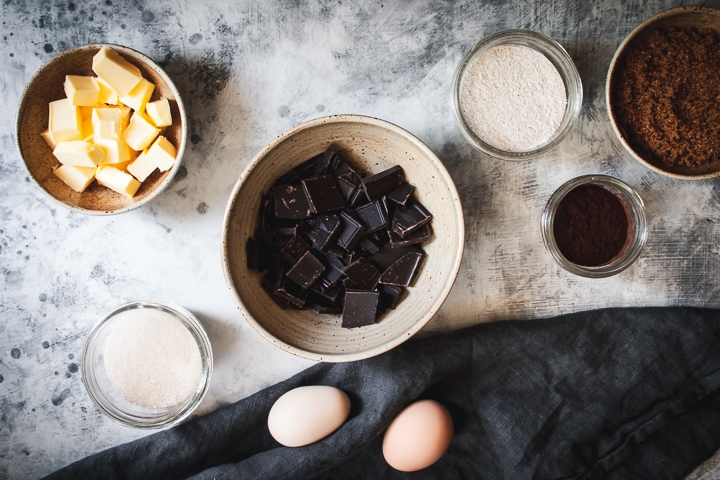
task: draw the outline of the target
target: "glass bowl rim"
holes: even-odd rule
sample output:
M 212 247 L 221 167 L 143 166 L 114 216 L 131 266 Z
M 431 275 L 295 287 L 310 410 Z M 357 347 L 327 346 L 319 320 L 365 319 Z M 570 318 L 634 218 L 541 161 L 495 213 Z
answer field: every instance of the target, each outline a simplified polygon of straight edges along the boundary
M 572 129 L 581 111 L 583 96 L 582 82 L 575 63 L 561 44 L 544 34 L 526 29 L 509 29 L 493 33 L 482 38 L 462 57 L 455 70 L 452 81 L 451 104 L 456 124 L 466 140 L 475 148 L 490 156 L 509 161 L 521 161 L 538 157 L 557 147 L 566 137 Z M 466 69 L 478 55 L 491 48 L 506 44 L 517 44 L 529 47 L 541 53 L 554 65 L 562 79 L 565 87 L 567 104 L 561 125 L 547 142 L 529 151 L 515 152 L 499 149 L 481 139 L 469 126 L 462 113 L 460 106 L 460 89 Z
M 213 373 L 213 358 L 212 347 L 208 336 L 203 326 L 193 313 L 181 306 L 168 301 L 153 299 L 126 302 L 117 306 L 104 315 L 93 327 L 88 334 L 82 351 L 80 368 L 82 381 L 89 396 L 98 409 L 111 419 L 123 425 L 141 429 L 152 429 L 173 426 L 183 421 L 197 409 L 209 390 Z M 203 368 L 201 381 L 203 385 L 195 393 L 179 406 L 177 411 L 168 415 L 159 416 L 154 418 L 141 419 L 129 414 L 125 415 L 121 408 L 114 406 L 118 413 L 106 405 L 101 396 L 102 389 L 96 379 L 96 373 L 90 356 L 100 333 L 116 315 L 122 312 L 139 308 L 152 308 L 164 311 L 170 314 L 184 325 L 190 332 L 198 346 L 203 364 Z

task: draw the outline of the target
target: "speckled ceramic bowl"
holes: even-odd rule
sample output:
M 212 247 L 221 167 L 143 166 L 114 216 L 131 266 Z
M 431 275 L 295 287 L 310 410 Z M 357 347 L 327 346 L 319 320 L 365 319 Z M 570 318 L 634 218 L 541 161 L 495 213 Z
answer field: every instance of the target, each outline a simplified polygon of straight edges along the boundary
M 617 120 L 613 103 L 613 96 L 619 65 L 629 45 L 656 29 L 666 27 L 685 27 L 708 28 L 720 32 L 720 9 L 702 6 L 684 6 L 670 9 L 662 12 L 648 19 L 635 28 L 623 41 L 616 50 L 608 71 L 605 88 L 607 109 L 613 130 L 625 150 L 636 160 L 651 170 L 669 177 L 690 180 L 701 180 L 720 176 L 720 160 L 696 167 L 681 166 L 675 167 L 670 167 L 646 157 L 637 149 L 633 145 L 632 140 L 623 127 Z
M 434 316 L 451 290 L 460 266 L 464 243 L 463 215 L 458 194 L 452 180 L 441 162 L 426 145 L 406 131 L 388 122 L 368 117 L 348 115 L 319 118 L 300 125 L 277 138 L 258 154 L 236 183 L 226 208 L 223 236 L 223 264 L 227 283 L 243 316 L 265 338 L 285 351 L 313 360 L 331 362 L 353 361 L 374 356 L 391 349 L 413 336 Z M 268 192 L 276 179 L 296 166 L 327 149 L 331 143 L 339 144 L 352 163 L 369 173 L 376 173 L 395 165 L 402 166 L 407 181 L 415 186 L 417 198 L 434 216 L 432 223 L 433 237 L 422 246 L 427 254 L 413 286 L 407 289 L 406 296 L 395 309 L 387 312 L 373 325 L 351 329 L 341 328 L 341 315 L 318 314 L 313 310 L 281 309 L 261 287 L 261 275 L 247 267 L 246 242 L 255 231 L 262 194 Z
M 139 207 L 157 196 L 170 182 L 180 167 L 186 143 L 186 118 L 184 106 L 175 85 L 163 70 L 147 56 L 127 47 L 108 44 L 92 44 L 77 47 L 64 51 L 44 65 L 32 78 L 23 93 L 17 112 L 16 137 L 19 152 L 26 165 L 30 178 L 54 201 L 75 211 L 95 215 L 106 215 L 122 213 Z M 165 128 L 163 135 L 175 145 L 177 153 L 174 167 L 165 172 L 156 171 L 144 182 L 133 198 L 128 198 L 94 182 L 82 193 L 75 192 L 53 174 L 53 169 L 59 165 L 50 148 L 40 134 L 48 127 L 49 102 L 65 97 L 63 84 L 67 74 L 82 75 L 94 75 L 92 68 L 92 58 L 104 45 L 112 48 L 141 70 L 143 77 L 156 86 L 151 101 L 164 97 L 169 100 L 174 124 Z

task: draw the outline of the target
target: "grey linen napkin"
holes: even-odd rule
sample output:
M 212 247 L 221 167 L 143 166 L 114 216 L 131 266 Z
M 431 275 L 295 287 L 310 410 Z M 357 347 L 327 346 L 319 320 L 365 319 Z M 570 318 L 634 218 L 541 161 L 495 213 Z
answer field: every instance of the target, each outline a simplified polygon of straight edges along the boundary
M 53 479 L 123 478 L 270 479 L 309 478 L 336 479 L 429 478 L 490 479 L 681 479 L 720 448 L 720 310 L 677 308 L 610 309 L 577 313 L 548 319 L 500 322 L 412 341 L 376 358 L 344 364 L 318 364 L 289 379 L 231 405 L 181 425 L 85 458 L 47 477 Z M 385 427 L 402 408 L 418 398 L 434 398 L 449 408 L 455 424 L 455 434 L 448 452 L 433 466 L 415 473 L 398 473 L 385 463 L 380 448 Z M 295 449 L 283 447 L 271 438 L 265 421 L 274 400 L 287 391 L 300 385 L 334 385 L 344 390 L 352 400 L 352 412 L 346 423 L 332 435 L 312 445 Z

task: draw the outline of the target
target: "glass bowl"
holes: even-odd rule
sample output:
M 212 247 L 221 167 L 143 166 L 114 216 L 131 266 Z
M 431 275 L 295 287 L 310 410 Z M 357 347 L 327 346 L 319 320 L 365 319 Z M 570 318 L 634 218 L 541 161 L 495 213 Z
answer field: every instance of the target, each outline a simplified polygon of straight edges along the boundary
M 146 429 L 165 427 L 177 424 L 189 416 L 201 402 L 209 388 L 213 370 L 213 359 L 211 347 L 208 337 L 201 324 L 193 314 L 182 307 L 168 302 L 156 300 L 148 300 L 126 303 L 117 307 L 102 318 L 91 331 L 83 349 L 81 366 L 83 382 L 91 398 L 101 411 L 117 422 L 127 426 Z M 169 314 L 186 327 L 197 344 L 200 354 L 202 374 L 193 394 L 177 405 L 161 408 L 148 408 L 129 401 L 115 388 L 110 380 L 105 364 L 105 349 L 113 327 L 122 321 L 121 313 L 139 309 L 155 309 Z
M 584 175 L 573 179 L 565 183 L 553 193 L 546 205 L 541 217 L 541 230 L 543 241 L 547 250 L 558 264 L 570 273 L 591 278 L 600 278 L 614 275 L 626 269 L 636 260 L 647 241 L 648 233 L 644 202 L 634 189 L 620 180 L 610 176 L 602 175 Z M 627 238 L 623 246 L 615 257 L 603 264 L 595 266 L 586 266 L 574 263 L 566 258 L 560 250 L 556 241 L 554 233 L 554 224 L 559 205 L 566 195 L 580 185 L 594 185 L 605 189 L 614 195 L 621 203 L 627 216 L 628 222 Z
M 583 94 L 582 83 L 574 63 L 569 55 L 559 43 L 539 33 L 527 30 L 507 30 L 487 36 L 477 43 L 461 60 L 454 73 L 452 92 L 452 104 L 456 123 L 468 142 L 476 148 L 488 155 L 505 160 L 516 161 L 534 158 L 544 154 L 557 146 L 569 133 L 578 117 L 581 109 Z M 474 62 L 489 50 L 495 47 L 509 44 L 526 46 L 542 54 L 555 66 L 565 86 L 566 104 L 564 115 L 558 128 L 545 142 L 527 151 L 509 151 L 498 148 L 489 143 L 472 130 L 462 111 L 460 97 L 467 72 Z

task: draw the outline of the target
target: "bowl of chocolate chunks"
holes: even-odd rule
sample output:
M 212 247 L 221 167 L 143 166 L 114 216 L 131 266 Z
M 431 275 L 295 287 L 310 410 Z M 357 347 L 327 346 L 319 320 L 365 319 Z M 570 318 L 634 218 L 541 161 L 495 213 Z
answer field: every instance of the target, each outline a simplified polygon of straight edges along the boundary
M 464 243 L 463 215 L 457 189 L 441 161 L 416 137 L 389 122 L 364 116 L 344 115 L 319 118 L 302 124 L 281 135 L 259 153 L 237 181 L 226 208 L 223 235 L 223 263 L 226 281 L 243 316 L 260 335 L 287 352 L 316 361 L 335 362 L 353 361 L 378 355 L 411 338 L 436 314 L 452 288 L 460 266 Z

